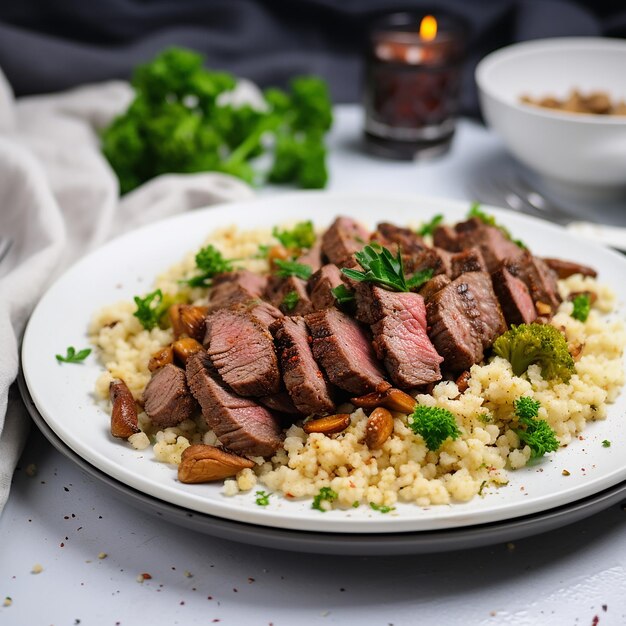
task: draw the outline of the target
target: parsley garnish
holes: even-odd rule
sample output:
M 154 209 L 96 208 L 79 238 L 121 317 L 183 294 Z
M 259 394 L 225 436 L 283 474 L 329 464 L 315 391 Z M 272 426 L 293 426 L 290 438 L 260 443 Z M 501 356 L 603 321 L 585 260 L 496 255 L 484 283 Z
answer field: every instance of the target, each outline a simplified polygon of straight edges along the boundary
M 309 249 L 314 245 L 316 238 L 312 221 L 298 222 L 293 229 L 280 231 L 277 227 L 273 228 L 272 234 L 283 246 L 289 250 L 293 250 L 300 251 L 305 249 Z
M 605 439 L 605 440 L 602 441 L 602 446 L 606 448 L 610 447 L 611 446 L 611 442 L 610 441 Z
M 137 310 L 133 314 L 140 322 L 144 329 L 150 330 L 157 326 L 162 316 L 165 312 L 167 307 L 164 302 L 162 291 L 158 289 L 141 298 L 135 295 L 134 300 L 137 306 Z
M 527 246 L 520 239 L 513 239 L 509 230 L 505 227 L 497 223 L 495 217 L 486 213 L 480 209 L 480 203 L 474 201 L 471 205 L 467 215 L 468 218 L 477 218 L 487 225 L 494 227 L 501 231 L 505 236 L 506 238 L 519 247 L 523 249 L 527 249 Z
M 269 253 L 270 247 L 269 245 L 265 244 L 260 244 L 258 247 L 257 253 L 251 258 L 256 259 L 267 259 Z
M 71 346 L 67 348 L 67 352 L 65 357 L 59 354 L 56 355 L 56 359 L 60 362 L 73 363 L 80 363 L 91 353 L 91 349 L 87 348 L 81 350 L 77 353 L 74 347 Z
M 273 261 L 277 269 L 275 273 L 279 276 L 284 278 L 292 276 L 298 277 L 306 281 L 311 276 L 312 272 L 311 266 L 293 261 L 289 261 L 277 259 Z
M 513 429 L 523 443 L 529 446 L 531 450 L 531 458 L 538 458 L 549 452 L 556 451 L 559 447 L 559 443 L 556 437 L 555 433 L 546 421 L 542 419 L 537 419 L 540 403 L 527 397 L 520 397 L 514 404 L 516 416 L 519 418 L 519 424 L 524 428 Z
M 354 293 L 345 286 L 346 285 L 341 284 L 336 287 L 331 289 L 331 291 L 338 303 L 343 304 L 353 302 L 355 299 Z
M 372 502 L 370 502 L 370 507 L 374 510 L 379 512 L 383 514 L 385 514 L 395 510 L 395 507 L 391 507 L 386 505 L 378 505 Z
M 487 483 L 487 482 L 485 479 L 481 484 L 478 491 L 478 495 L 482 495 L 483 490 Z
M 254 494 L 256 495 L 256 499 L 255 501 L 257 505 L 262 506 L 268 506 L 269 504 L 269 498 L 271 494 L 264 491 L 258 491 Z
M 420 434 L 429 450 L 434 451 L 438 450 L 447 438 L 457 439 L 461 433 L 458 427 L 455 416 L 448 410 L 443 408 L 420 405 L 418 403 L 409 419 L 408 425 L 415 434 Z
M 232 271 L 234 263 L 237 259 L 225 259 L 220 251 L 216 249 L 213 245 L 209 244 L 199 250 L 195 257 L 196 264 L 199 274 L 189 279 L 182 281 L 192 287 L 205 287 L 210 285 L 210 279 L 214 276 L 226 272 Z
M 296 307 L 300 299 L 298 293 L 294 290 L 287 293 L 282 300 L 281 304 L 286 310 L 291 311 Z
M 361 503 L 357 500 L 355 500 L 352 504 L 352 508 L 359 508 L 360 504 Z
M 420 286 L 432 277 L 433 269 L 427 269 L 416 273 L 407 280 L 405 276 L 402 258 L 399 250 L 395 257 L 388 249 L 375 244 L 365 246 L 362 250 L 355 253 L 355 258 L 365 271 L 343 268 L 342 272 L 351 279 L 359 281 L 376 283 L 393 291 L 408 292 Z
M 325 501 L 331 503 L 338 498 L 338 494 L 333 490 L 329 487 L 322 487 L 319 492 L 313 499 L 312 508 L 318 510 L 325 513 L 327 509 L 322 507 L 322 502 Z
M 437 214 L 428 222 L 423 224 L 416 232 L 421 236 L 432 235 L 436 227 L 443 221 L 444 217 L 442 214 Z
M 571 317 L 578 320 L 582 322 L 586 321 L 589 315 L 591 306 L 591 300 L 589 294 L 583 293 L 575 296 L 572 301 L 573 305 L 573 310 L 571 314 Z

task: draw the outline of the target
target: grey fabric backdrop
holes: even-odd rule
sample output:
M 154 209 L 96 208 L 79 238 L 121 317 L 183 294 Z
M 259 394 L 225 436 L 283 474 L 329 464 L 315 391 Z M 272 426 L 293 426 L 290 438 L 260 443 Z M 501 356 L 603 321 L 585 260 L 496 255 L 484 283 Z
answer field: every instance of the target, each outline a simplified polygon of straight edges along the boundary
M 133 66 L 171 44 L 188 46 L 206 54 L 210 66 L 229 70 L 265 86 L 271 84 L 283 85 L 293 74 L 316 73 L 328 79 L 335 102 L 359 100 L 363 37 L 369 20 L 377 13 L 408 8 L 430 7 L 434 10 L 449 10 L 466 17 L 470 27 L 470 51 L 466 65 L 462 107 L 466 114 L 477 115 L 478 109 L 472 75 L 476 62 L 489 51 L 511 42 L 542 37 L 570 35 L 626 36 L 626 6 L 624 2 L 601 0 L 582 2 L 563 0 L 442 0 L 438 2 L 379 0 L 58 0 L 4 0 L 0 4 L 0 65 L 18 95 L 55 91 L 86 82 L 128 77 Z

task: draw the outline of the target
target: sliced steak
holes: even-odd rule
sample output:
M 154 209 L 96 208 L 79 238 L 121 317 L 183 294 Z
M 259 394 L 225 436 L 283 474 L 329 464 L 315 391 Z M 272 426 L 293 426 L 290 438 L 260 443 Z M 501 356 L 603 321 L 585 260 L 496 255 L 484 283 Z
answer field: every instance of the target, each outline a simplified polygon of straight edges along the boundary
M 274 453 L 281 444 L 281 430 L 278 420 L 265 408 L 249 398 L 243 398 L 235 394 L 220 382 L 207 354 L 199 351 L 188 360 L 186 369 L 189 388 L 201 407 L 203 417 L 225 447 L 236 453 L 267 457 Z
M 528 288 L 532 299 L 537 308 L 538 303 L 542 303 L 550 308 L 553 314 L 556 310 L 561 302 L 561 298 L 558 291 L 557 276 L 548 266 L 545 262 L 538 258 L 533 256 L 529 251 L 524 251 L 523 254 L 506 261 L 505 265 L 509 272 L 524 282 Z
M 356 318 L 370 325 L 374 339 L 373 345 L 377 355 L 383 362 L 394 384 L 402 388 L 411 388 L 437 381 L 441 379 L 439 364 L 444 360 L 436 351 L 426 332 L 426 312 L 424 300 L 419 294 L 392 292 L 368 283 L 361 283 L 356 290 Z
M 258 398 L 258 402 L 262 404 L 273 411 L 287 415 L 302 415 L 296 407 L 287 391 L 283 390 L 275 394 Z
M 307 292 L 307 282 L 297 276 L 281 277 L 273 274 L 268 280 L 266 291 L 266 296 L 274 306 L 279 308 L 286 315 L 300 315 L 308 313 L 313 310 L 313 306 Z M 290 308 L 289 303 L 289 297 L 294 297 L 295 305 Z M 296 296 L 291 296 L 292 292 Z
M 338 264 L 365 246 L 370 238 L 369 232 L 362 225 L 348 217 L 338 217 L 322 236 L 322 251 L 331 263 Z
M 207 316 L 207 331 L 204 343 L 213 364 L 221 377 L 236 393 L 246 396 L 264 396 L 278 393 L 280 386 L 280 375 L 272 337 L 266 326 L 255 317 L 240 307 L 234 307 L 227 309 L 221 309 Z
M 506 330 L 506 325 L 498 302 L 492 287 L 489 275 L 481 272 L 465 273 L 433 295 L 428 302 L 426 307 L 430 338 L 439 354 L 444 357 L 444 367 L 454 372 L 462 371 L 483 360 L 484 350 L 492 345 L 493 341 Z
M 426 302 L 436 293 L 447 285 L 450 284 L 451 280 L 449 277 L 444 274 L 440 274 L 435 276 L 424 284 L 419 290 L 419 294 L 423 297 Z
M 433 233 L 433 244 L 437 247 L 451 252 L 455 252 L 459 251 L 458 235 L 454 229 L 454 228 L 448 225 L 441 225 L 436 227 Z
M 319 270 L 322 265 L 322 241 L 319 236 L 312 247 L 301 254 L 296 260 L 298 263 L 310 266 L 312 268 L 312 272 Z
M 375 357 L 370 341 L 365 331 L 357 321 L 335 308 L 330 308 L 307 315 L 305 321 L 312 336 L 312 352 L 315 359 L 322 367 L 331 383 L 355 395 L 362 395 L 374 390 L 384 380 L 384 376 Z
M 343 284 L 342 275 L 341 271 L 335 264 L 327 264 L 323 266 L 309 278 L 308 286 L 311 302 L 314 310 L 319 310 L 331 307 L 335 305 L 336 300 L 332 292 L 333 289 Z
M 534 321 L 538 315 L 528 289 L 522 281 L 514 276 L 504 267 L 492 274 L 492 282 L 494 290 L 499 301 L 506 320 L 509 325 L 514 324 L 528 324 Z
M 476 217 L 458 224 L 455 228 L 458 235 L 458 242 L 459 250 L 465 250 L 472 247 L 478 247 L 481 251 L 489 272 L 497 271 L 504 260 L 509 259 L 514 259 L 522 254 L 523 250 L 509 239 L 500 229 L 486 224 Z
M 544 263 L 552 270 L 556 273 L 559 279 L 564 279 L 576 274 L 580 274 L 584 276 L 597 277 L 597 273 L 596 270 L 588 266 L 569 261 L 553 258 L 543 258 Z
M 266 329 L 277 319 L 279 319 L 284 316 L 281 311 L 270 303 L 256 299 L 248 302 L 242 305 L 236 305 L 232 307 L 247 312 L 257 319 Z
M 427 247 L 422 237 L 412 230 L 400 227 L 390 223 L 382 222 L 377 225 L 377 229 L 372 235 L 371 240 L 389 249 L 395 255 L 400 248 L 402 254 L 415 255 Z
M 267 279 L 265 277 L 247 270 L 236 270 L 238 271 L 224 273 L 214 277 L 208 297 L 209 305 L 209 310 L 212 311 L 227 307 L 232 304 L 246 302 L 252 299 L 259 298 L 265 291 Z
M 283 382 L 297 409 L 305 415 L 323 415 L 331 413 L 335 408 L 331 387 L 314 359 L 309 341 L 310 335 L 303 317 L 284 317 L 273 324 L 270 329 L 274 337 L 282 371 Z
M 187 386 L 184 370 L 172 364 L 168 364 L 155 372 L 143 392 L 144 410 L 154 425 L 164 428 L 174 426 L 187 419 L 193 414 L 196 404 Z
M 451 278 L 454 279 L 466 272 L 487 272 L 487 267 L 480 248 L 476 247 L 472 247 L 464 251 L 452 255 L 451 262 Z
M 447 250 L 436 248 L 427 248 L 414 255 L 403 255 L 404 269 L 406 274 L 410 275 L 426 269 L 432 269 L 434 275 L 445 274 L 450 276 L 451 268 L 451 261 L 452 255 Z

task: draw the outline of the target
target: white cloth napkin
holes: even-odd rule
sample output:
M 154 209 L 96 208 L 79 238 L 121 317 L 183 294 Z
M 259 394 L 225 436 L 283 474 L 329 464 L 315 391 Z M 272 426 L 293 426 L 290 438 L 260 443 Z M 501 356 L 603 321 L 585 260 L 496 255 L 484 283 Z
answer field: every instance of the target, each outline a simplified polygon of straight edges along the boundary
M 220 202 L 249 198 L 254 194 L 247 185 L 232 177 L 216 173 L 159 176 L 119 200 L 117 178 L 99 151 L 97 131 L 125 108 L 132 98 L 132 90 L 126 82 L 112 82 L 82 87 L 65 93 L 14 100 L 10 87 L 0 71 L 0 237 L 13 241 L 9 253 L 0 263 L 0 513 L 7 499 L 12 475 L 26 437 L 30 420 L 14 386 L 19 364 L 19 341 L 30 312 L 53 278 L 80 256 L 113 236 L 152 221 L 184 211 Z M 256 97 L 254 85 L 246 84 L 245 90 L 252 101 Z

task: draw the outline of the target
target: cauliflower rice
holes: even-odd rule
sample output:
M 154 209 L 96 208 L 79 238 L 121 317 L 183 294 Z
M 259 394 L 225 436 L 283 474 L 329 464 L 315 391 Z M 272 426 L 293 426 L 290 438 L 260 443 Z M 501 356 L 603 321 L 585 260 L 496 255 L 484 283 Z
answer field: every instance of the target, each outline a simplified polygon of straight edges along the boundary
M 564 300 L 572 292 L 589 291 L 598 295 L 586 323 L 571 318 L 572 302 L 564 301 L 551 323 L 564 332 L 571 351 L 575 356 L 575 373 L 568 383 L 543 380 L 539 366 L 531 366 L 523 377 L 514 376 L 508 361 L 497 356 L 484 365 L 473 365 L 468 389 L 461 395 L 455 382 L 439 382 L 430 395 L 416 395 L 419 403 L 449 409 L 456 417 L 462 435 L 457 440 L 447 440 L 437 452 L 429 451 L 420 436 L 416 436 L 407 424 L 407 415 L 394 413 L 394 432 L 379 450 L 370 450 L 363 442 L 366 413 L 347 404 L 337 410 L 351 413 L 351 425 L 338 435 L 306 434 L 298 424 L 287 429 L 283 447 L 269 460 L 254 457 L 255 469 L 246 469 L 224 483 L 223 494 L 232 495 L 263 485 L 290 498 L 314 497 L 325 486 L 337 492 L 336 506 L 349 507 L 361 502 L 392 506 L 399 501 L 423 506 L 469 501 L 486 487 L 507 484 L 509 471 L 526 466 L 532 454 L 509 426 L 513 417 L 513 402 L 521 396 L 530 396 L 541 403 L 539 417 L 549 423 L 563 446 L 571 442 L 584 428 L 587 421 L 606 418 L 607 405 L 616 399 L 624 382 L 622 355 L 626 340 L 623 321 L 611 313 L 616 305 L 613 292 L 593 279 L 576 275 L 558 282 Z M 110 380 L 121 377 L 138 400 L 151 376 L 147 365 L 152 354 L 173 340 L 171 329 L 144 330 L 133 314 L 136 305 L 128 300 L 105 307 L 95 314 L 88 331 L 105 369 L 96 384 L 96 395 L 107 403 Z M 178 465 L 183 450 L 194 443 L 220 444 L 201 418 L 186 421 L 173 428 L 155 429 L 144 412 L 139 415 L 140 432 L 128 440 L 136 449 L 152 447 L 156 461 Z M 271 243 L 271 230 L 238 231 L 234 226 L 214 232 L 209 241 L 228 258 L 253 258 L 260 244 Z M 194 251 L 155 280 L 155 286 L 168 295 L 179 291 L 179 280 L 194 274 Z M 266 260 L 254 259 L 241 264 L 253 271 L 268 272 Z M 207 294 L 201 287 L 190 291 L 190 302 L 201 303 Z

